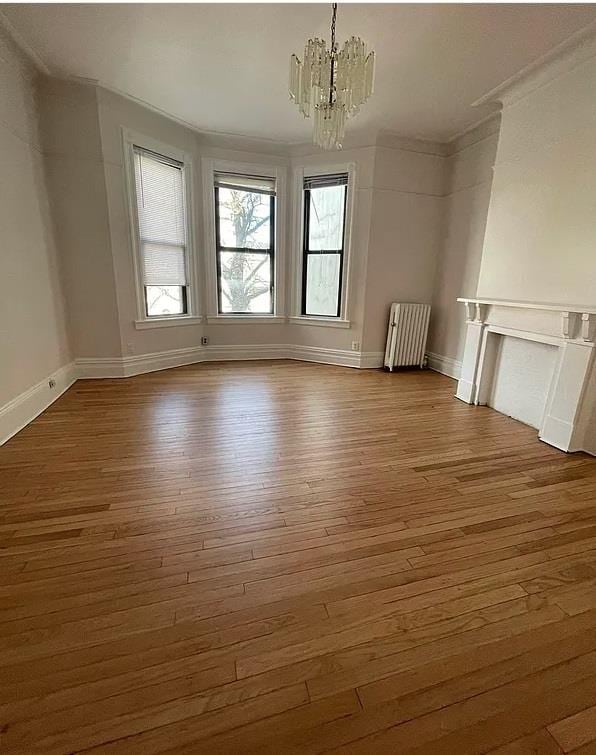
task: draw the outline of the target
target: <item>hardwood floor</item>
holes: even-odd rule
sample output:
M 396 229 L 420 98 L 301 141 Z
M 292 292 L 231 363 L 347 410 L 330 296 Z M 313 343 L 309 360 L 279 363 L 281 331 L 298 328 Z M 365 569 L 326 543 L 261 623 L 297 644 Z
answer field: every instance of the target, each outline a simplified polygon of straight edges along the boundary
M 130 753 L 316 753 L 326 751 L 369 753 L 596 753 L 596 461 L 582 454 L 566 455 L 538 441 L 534 430 L 486 408 L 468 406 L 452 398 L 454 382 L 433 372 L 390 374 L 292 362 L 251 362 L 192 366 L 121 380 L 79 381 L 51 408 L 0 449 L 0 752 L 65 753 L 83 750 Z

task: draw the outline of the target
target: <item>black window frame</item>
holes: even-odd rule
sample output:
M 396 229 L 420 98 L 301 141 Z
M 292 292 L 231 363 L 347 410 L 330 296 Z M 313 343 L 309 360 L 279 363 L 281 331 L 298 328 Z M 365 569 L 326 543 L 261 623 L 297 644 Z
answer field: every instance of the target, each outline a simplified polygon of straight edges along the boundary
M 249 188 L 243 189 L 238 186 L 236 190 L 262 194 L 270 197 L 270 245 L 268 249 L 258 248 L 223 246 L 221 242 L 219 204 L 219 186 L 214 185 L 215 221 L 215 241 L 218 311 L 218 315 L 240 315 L 248 317 L 255 317 L 273 315 L 275 310 L 275 302 L 274 298 L 275 288 L 275 229 L 276 217 L 275 212 L 276 194 Z M 260 312 L 240 311 L 224 311 L 222 306 L 223 300 L 221 269 L 221 252 L 231 252 L 251 254 L 269 254 L 270 284 L 269 290 L 271 306 L 269 310 Z
M 181 317 L 189 314 L 188 307 L 188 298 L 187 294 L 188 284 L 175 286 L 181 289 L 182 307 L 182 312 L 166 315 L 162 314 L 156 315 L 149 315 L 149 306 L 147 292 L 148 287 L 156 287 L 157 283 L 150 286 L 143 284 L 143 290 L 145 314 L 147 319 L 158 318 L 163 319 Z M 170 286 L 163 286 L 164 288 Z
M 341 317 L 342 305 L 346 227 L 347 201 L 349 182 L 349 177 L 346 173 L 345 180 L 336 184 L 344 186 L 342 237 L 340 249 L 309 250 L 310 224 L 310 200 L 311 188 L 305 185 L 303 189 L 303 234 L 302 269 L 301 316 L 334 319 Z M 329 315 L 306 312 L 307 293 L 308 256 L 318 254 L 338 254 L 340 259 L 337 304 L 337 310 L 335 315 Z

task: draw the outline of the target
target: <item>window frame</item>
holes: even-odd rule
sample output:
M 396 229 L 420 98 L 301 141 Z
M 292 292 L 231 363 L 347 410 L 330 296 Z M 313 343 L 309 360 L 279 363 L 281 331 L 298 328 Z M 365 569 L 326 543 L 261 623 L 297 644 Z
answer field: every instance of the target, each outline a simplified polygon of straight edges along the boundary
M 313 250 L 309 249 L 310 223 L 310 198 L 312 189 L 303 187 L 303 214 L 302 235 L 303 239 L 302 254 L 302 284 L 300 313 L 302 317 L 321 318 L 328 320 L 333 320 L 341 317 L 342 305 L 343 274 L 346 231 L 348 184 L 346 180 L 344 190 L 342 234 L 341 245 L 340 249 L 329 249 Z M 339 280 L 336 315 L 325 315 L 317 313 L 307 313 L 306 308 L 308 261 L 309 256 L 319 254 L 339 254 L 340 265 L 339 270 Z
M 204 244 L 206 252 L 204 259 L 206 280 L 206 300 L 207 320 L 209 324 L 225 325 L 231 323 L 246 323 L 275 324 L 286 320 L 285 310 L 286 228 L 287 197 L 286 190 L 286 168 L 279 165 L 271 164 L 271 160 L 262 162 L 238 162 L 208 157 L 202 157 L 201 164 L 203 198 Z M 273 314 L 254 313 L 232 314 L 219 312 L 218 282 L 219 278 L 217 266 L 215 199 L 215 174 L 219 172 L 250 176 L 259 176 L 274 179 L 276 184 L 274 201 L 275 207 L 274 224 L 274 243 Z
M 357 179 L 356 162 L 343 163 L 339 162 L 322 165 L 299 164 L 293 171 L 293 220 L 291 305 L 289 321 L 294 324 L 336 328 L 350 328 L 351 290 L 351 279 L 353 246 L 352 241 L 353 231 L 354 200 L 357 187 Z M 338 316 L 320 315 L 305 315 L 303 303 L 305 299 L 304 294 L 305 257 L 304 253 L 305 233 L 304 223 L 305 213 L 305 193 L 304 182 L 306 178 L 346 173 L 348 178 L 345 196 L 342 270 L 340 279 L 339 310 Z
M 200 299 L 198 281 L 198 271 L 194 232 L 193 191 L 194 180 L 192 158 L 189 153 L 123 127 L 122 134 L 126 191 L 129 217 L 130 246 L 136 298 L 136 313 L 135 328 L 140 329 L 176 325 L 185 325 L 198 323 L 202 319 L 198 316 Z M 144 281 L 137 199 L 134 156 L 135 148 L 153 153 L 164 158 L 181 164 L 185 209 L 185 228 L 186 234 L 185 259 L 187 282 L 182 291 L 186 305 L 184 314 L 160 315 L 149 316 L 147 312 L 146 286 Z
M 267 317 L 275 315 L 275 272 L 276 268 L 275 257 L 276 213 L 275 211 L 277 188 L 275 194 L 267 194 L 258 191 L 253 193 L 261 193 L 270 198 L 270 245 L 268 249 L 254 249 L 246 247 L 236 247 L 222 246 L 220 236 L 219 187 L 214 184 L 215 239 L 217 295 L 217 316 Z M 269 288 L 271 305 L 269 311 L 252 313 L 248 311 L 234 312 L 224 312 L 222 307 L 223 301 L 223 294 L 221 282 L 221 252 L 231 252 L 248 254 L 255 253 L 260 254 L 267 253 L 269 256 L 270 284 Z

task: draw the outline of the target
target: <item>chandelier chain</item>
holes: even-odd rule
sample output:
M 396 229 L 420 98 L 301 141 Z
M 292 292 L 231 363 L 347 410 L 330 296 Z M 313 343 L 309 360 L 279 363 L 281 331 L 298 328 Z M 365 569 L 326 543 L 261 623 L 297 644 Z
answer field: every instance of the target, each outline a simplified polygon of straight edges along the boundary
M 329 104 L 332 105 L 334 101 L 335 87 L 335 58 L 336 42 L 335 44 L 336 28 L 337 3 L 332 3 L 332 10 L 331 33 L 331 44 L 330 67 L 330 77 L 329 100 Z
M 332 3 L 332 10 L 331 33 L 331 49 L 333 53 L 335 50 L 336 25 L 337 7 L 337 3 Z

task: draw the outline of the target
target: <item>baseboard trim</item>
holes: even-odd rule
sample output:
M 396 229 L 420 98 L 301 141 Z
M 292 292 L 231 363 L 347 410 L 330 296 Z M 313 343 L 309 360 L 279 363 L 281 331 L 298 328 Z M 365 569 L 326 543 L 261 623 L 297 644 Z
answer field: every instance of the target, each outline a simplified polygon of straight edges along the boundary
M 459 380 L 462 366 L 462 362 L 445 356 L 430 352 L 427 352 L 428 366 L 431 369 L 454 379 Z
M 164 369 L 205 362 L 281 359 L 290 359 L 363 369 L 377 368 L 382 366 L 383 354 L 375 352 L 356 352 L 345 350 L 287 344 L 259 344 L 255 345 L 218 345 L 180 349 L 118 358 L 82 358 L 75 360 L 80 379 L 122 378 Z
M 205 361 L 204 354 L 205 350 L 201 347 L 186 348 L 138 355 L 133 355 L 120 358 L 81 358 L 76 360 L 79 378 L 84 379 L 131 377 L 137 375 Z
M 75 361 L 63 366 L 7 403 L 0 407 L 0 446 L 26 426 L 64 393 L 76 380 L 78 375 Z M 48 386 L 51 379 L 56 384 L 52 389 Z

